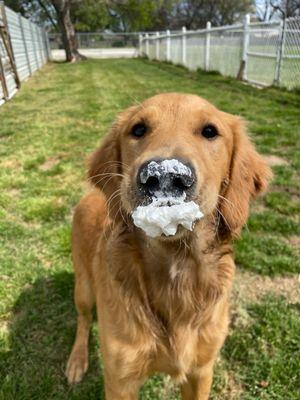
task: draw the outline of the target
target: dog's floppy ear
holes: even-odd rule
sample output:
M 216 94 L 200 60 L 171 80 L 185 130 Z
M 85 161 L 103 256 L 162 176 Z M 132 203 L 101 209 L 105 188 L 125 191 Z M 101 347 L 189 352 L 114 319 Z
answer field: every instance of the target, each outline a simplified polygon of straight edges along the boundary
M 88 175 L 90 182 L 100 189 L 105 194 L 108 201 L 110 201 L 114 196 L 117 197 L 117 191 L 119 188 L 123 170 L 122 166 L 121 143 L 120 137 L 122 132 L 126 127 L 130 118 L 134 113 L 138 107 L 133 106 L 124 111 L 120 114 L 103 140 L 99 149 L 96 150 L 91 156 L 89 162 Z
M 238 234 L 247 220 L 249 212 L 249 206 L 250 200 L 254 198 L 261 193 L 266 190 L 269 181 L 272 176 L 272 172 L 263 158 L 257 152 L 247 136 L 244 121 L 237 117 L 230 116 L 230 123 L 233 134 L 233 149 L 231 163 L 228 177 L 223 195 L 225 199 L 221 202 L 220 209 L 224 220 L 224 224 L 230 231 L 233 235 Z

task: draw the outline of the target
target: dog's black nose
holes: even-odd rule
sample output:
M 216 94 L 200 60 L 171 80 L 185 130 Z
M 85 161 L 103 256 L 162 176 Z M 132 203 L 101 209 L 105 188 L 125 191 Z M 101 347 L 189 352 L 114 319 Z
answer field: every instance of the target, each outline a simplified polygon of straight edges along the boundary
M 141 166 L 138 172 L 137 181 L 139 189 L 143 192 L 144 195 L 160 197 L 169 196 L 177 197 L 189 191 L 194 184 L 196 179 L 194 170 L 191 166 L 176 159 L 171 159 L 167 160 L 152 160 L 148 161 Z

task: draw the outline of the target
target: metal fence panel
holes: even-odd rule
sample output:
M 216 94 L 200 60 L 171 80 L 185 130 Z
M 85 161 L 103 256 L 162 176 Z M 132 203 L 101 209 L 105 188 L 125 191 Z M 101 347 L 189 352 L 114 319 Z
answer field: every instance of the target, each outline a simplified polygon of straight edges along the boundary
M 41 28 L 27 19 L 16 13 L 7 7 L 4 7 L 1 9 L 5 11 L 6 21 L 2 17 L 0 12 L 0 24 L 3 28 L 1 29 L 6 29 L 6 22 L 8 30 L 18 77 L 20 81 L 27 79 L 34 72 L 45 64 L 49 60 L 50 56 L 48 49 L 47 36 L 46 32 Z M 16 76 L 13 72 L 11 65 L 11 61 L 8 55 L 7 50 L 1 37 L 0 38 L 0 51 L 1 63 L 3 67 L 4 76 L 0 79 L 5 81 L 8 93 L 8 95 L 5 95 L 2 85 L 0 85 L 0 104 L 14 95 L 17 90 Z
M 258 23 L 249 25 L 249 42 L 247 52 L 247 80 L 264 85 L 273 85 L 276 75 L 277 58 L 280 45 L 281 35 L 281 25 L 279 21 L 274 23 Z
M 298 86 L 300 86 L 299 78 L 300 74 L 300 18 L 291 18 L 286 20 L 285 32 L 282 53 L 282 60 L 281 75 L 280 79 L 283 85 L 290 89 L 294 87 L 295 82 L 298 82 Z
M 139 34 L 138 32 L 126 33 L 128 32 L 122 33 L 123 32 L 118 33 L 100 32 L 96 33 L 92 32 L 86 33 L 76 33 L 76 38 L 78 45 L 79 49 L 90 49 L 113 48 L 135 48 L 138 46 Z M 63 49 L 63 46 L 61 34 L 57 33 L 53 33 L 49 35 L 50 47 L 54 50 L 59 49 Z

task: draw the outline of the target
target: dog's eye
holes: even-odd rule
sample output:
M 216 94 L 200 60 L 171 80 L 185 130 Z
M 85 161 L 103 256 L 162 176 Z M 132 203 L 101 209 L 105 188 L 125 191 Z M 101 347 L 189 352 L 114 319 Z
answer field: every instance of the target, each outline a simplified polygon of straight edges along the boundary
M 143 123 L 137 123 L 132 127 L 131 132 L 132 135 L 137 138 L 143 137 L 147 131 L 147 128 L 145 124 Z
M 201 133 L 203 137 L 205 137 L 207 139 L 213 139 L 218 136 L 218 132 L 216 128 L 212 125 L 208 125 L 203 128 Z

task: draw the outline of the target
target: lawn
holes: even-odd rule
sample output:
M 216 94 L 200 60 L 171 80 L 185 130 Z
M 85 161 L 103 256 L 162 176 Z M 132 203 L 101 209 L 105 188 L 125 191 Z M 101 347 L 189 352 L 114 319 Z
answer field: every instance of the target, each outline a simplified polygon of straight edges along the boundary
M 0 108 L 0 384 L 0 400 L 79 399 L 83 400 L 104 399 L 101 361 L 98 352 L 97 327 L 93 326 L 90 347 L 90 368 L 83 382 L 74 388 L 68 386 L 63 373 L 75 334 L 76 318 L 72 297 L 73 277 L 70 256 L 70 229 L 73 207 L 87 188 L 85 181 L 85 158 L 97 145 L 118 112 L 130 105 L 162 91 L 176 91 L 200 94 L 224 110 L 245 117 L 249 122 L 249 129 L 258 148 L 272 164 L 275 176 L 269 193 L 253 205 L 251 217 L 240 241 L 236 242 L 237 277 L 232 298 L 232 322 L 229 336 L 217 362 L 212 396 L 213 400 L 300 399 L 300 290 L 299 286 L 300 258 L 299 222 L 300 174 L 299 117 L 300 95 L 272 88 L 260 90 L 215 74 L 193 73 L 175 66 L 142 60 L 104 60 L 84 62 L 79 64 L 49 64 L 25 83 L 15 98 Z M 156 375 L 144 387 L 140 398 L 144 400 L 177 399 L 177 392 L 168 379 Z

